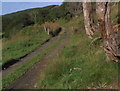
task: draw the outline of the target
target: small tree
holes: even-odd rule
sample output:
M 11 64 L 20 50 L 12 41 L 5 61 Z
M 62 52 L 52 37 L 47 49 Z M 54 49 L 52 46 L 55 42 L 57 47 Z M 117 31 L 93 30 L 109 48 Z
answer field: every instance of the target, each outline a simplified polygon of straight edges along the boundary
M 30 12 L 30 16 L 32 20 L 33 20 L 36 25 L 37 23 L 37 17 L 38 11 L 37 10 L 33 10 Z

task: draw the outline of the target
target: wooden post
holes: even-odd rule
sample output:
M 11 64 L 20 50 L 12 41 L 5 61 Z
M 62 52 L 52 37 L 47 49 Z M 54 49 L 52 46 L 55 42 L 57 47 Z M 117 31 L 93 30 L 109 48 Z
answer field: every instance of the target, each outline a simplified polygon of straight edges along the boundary
M 44 25 L 44 29 L 46 33 L 47 31 L 47 29 Z

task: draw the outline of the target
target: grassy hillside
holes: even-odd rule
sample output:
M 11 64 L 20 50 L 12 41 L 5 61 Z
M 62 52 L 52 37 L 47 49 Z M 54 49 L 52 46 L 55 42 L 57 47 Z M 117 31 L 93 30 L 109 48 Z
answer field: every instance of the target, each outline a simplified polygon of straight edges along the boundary
M 24 28 L 14 36 L 9 39 L 4 38 L 3 41 L 3 50 L 2 48 L 3 54 L 2 52 L 3 59 L 3 63 L 1 64 L 4 64 L 8 62 L 8 61 L 15 60 L 19 59 L 19 58 L 24 56 L 31 52 L 37 48 L 48 39 L 51 37 L 45 33 L 43 27 L 42 27 L 39 25 L 35 25 L 33 26 L 29 26 Z
M 3 36 L 8 38 L 9 37 L 13 36 L 19 31 L 23 28 L 30 25 L 37 24 L 43 24 L 45 22 L 51 22 L 49 21 L 53 22 L 57 19 L 61 18 L 62 17 L 67 19 L 70 17 L 67 17 L 67 11 L 65 10 L 65 6 L 64 4 L 60 6 L 56 6 L 54 5 L 41 8 L 30 9 L 22 11 L 20 11 L 15 13 L 4 15 L 2 16 L 3 20 L 2 19 L 3 26 L 2 24 L 3 30 Z
M 18 67 L 12 72 L 6 76 L 5 77 L 4 76 L 2 80 L 3 88 L 5 88 L 15 81 L 15 80 L 19 78 L 23 75 L 36 64 L 40 61 L 42 61 L 42 59 L 45 55 L 46 56 L 47 53 L 52 50 L 58 45 L 59 45 L 59 44 L 61 40 L 64 36 L 64 34 L 63 34 L 58 37 L 57 38 L 50 46 L 47 46 L 47 48 L 38 54 L 35 55 L 37 56 L 35 56 L 31 59 L 26 62 L 21 66 Z
M 103 45 L 103 40 L 98 40 L 93 43 L 91 42 L 94 40 L 89 39 L 86 34 L 85 32 L 84 25 L 84 20 L 82 12 L 78 17 L 73 17 L 74 15 L 68 11 L 66 9 L 66 3 L 62 4 L 64 5 L 58 6 L 50 6 L 38 9 L 32 9 L 19 12 L 3 16 L 3 32 L 4 38 L 2 39 L 3 41 L 3 47 L 2 51 L 3 51 L 2 57 L 3 55 L 3 60 L 2 65 L 12 60 L 17 60 L 22 57 L 28 54 L 37 48 L 48 39 L 51 38 L 44 30 L 43 25 L 47 25 L 50 27 L 55 27 L 54 23 L 55 24 L 58 25 L 62 28 L 62 32 L 69 32 L 69 40 L 68 42 L 57 55 L 51 59 L 49 59 L 51 63 L 47 65 L 46 69 L 44 69 L 40 78 L 37 83 L 37 88 L 50 89 L 74 89 L 79 88 L 77 89 L 89 88 L 87 89 L 94 88 L 113 88 L 117 86 L 118 71 L 119 70 L 118 65 L 118 64 L 112 61 L 112 62 L 107 60 L 105 53 L 102 47 Z M 36 63 L 41 60 L 44 56 L 45 55 L 56 46 L 59 45 L 60 40 L 62 39 L 61 35 L 55 42 L 40 54 L 38 54 L 30 60 L 28 61 L 20 67 L 16 68 L 16 70 L 8 75 L 9 76 L 4 77 L 3 82 L 4 87 L 8 86 L 10 84 L 21 76 L 28 70 Z M 117 19 L 118 21 L 119 15 L 117 11 L 116 12 L 117 4 L 113 4 L 112 9 L 111 17 L 113 21 L 112 22 L 113 25 L 119 24 L 118 23 Z M 94 38 L 98 37 L 99 35 L 99 31 L 97 31 L 94 36 Z M 95 23 L 97 22 L 97 18 L 94 14 Z M 36 15 L 36 17 L 33 16 Z M 95 10 L 95 5 L 94 8 Z
M 22 57 L 26 55 L 35 49 L 39 46 L 49 38 L 51 37 L 47 35 L 48 34 L 44 32 L 44 28 L 40 25 L 46 22 L 53 22 L 57 19 L 61 18 L 65 18 L 65 14 L 66 14 L 64 5 L 59 6 L 51 5 L 53 6 L 49 6 L 41 8 L 30 9 L 22 11 L 17 12 L 15 13 L 4 15 L 3 16 L 3 23 L 2 25 L 3 29 L 2 33 L 3 37 L 3 50 L 2 48 L 3 54 L 2 53 L 3 59 L 3 65 L 9 61 L 13 60 L 17 60 Z
M 91 44 L 92 40 L 87 37 L 85 33 L 83 17 L 83 15 L 79 16 L 81 17 L 71 19 L 70 21 L 66 23 L 64 20 L 60 20 L 56 22 L 60 23 L 64 27 L 66 32 L 71 32 L 70 37 L 69 43 L 62 49 L 60 53 L 57 54 L 54 58 L 50 60 L 52 62 L 51 63 L 43 72 L 38 82 L 37 87 L 40 89 L 77 89 L 85 89 L 96 88 L 98 89 L 103 88 L 101 89 L 117 88 L 118 84 L 117 81 L 119 76 L 118 74 L 118 70 L 120 70 L 118 66 L 118 63 L 116 63 L 112 61 L 108 61 L 106 57 L 105 53 L 102 47 L 103 46 L 102 42 L 103 44 L 102 40 L 99 40 Z M 118 12 L 114 9 L 118 8 L 117 4 L 113 4 L 112 9 L 111 17 L 113 21 L 113 25 L 118 23 L 117 18 L 118 20 Z M 99 36 L 99 32 L 96 32 L 94 36 L 94 38 L 95 38 Z M 97 20 L 96 17 L 97 16 L 94 16 L 95 20 Z
M 87 39 L 87 36 L 82 33 L 80 34 L 71 35 L 71 37 L 68 45 L 66 45 L 60 53 L 55 57 L 51 60 L 51 64 L 47 67 L 40 78 L 40 82 L 38 84 L 38 88 L 49 89 L 73 89 L 77 88 L 81 89 L 86 88 L 109 88 L 109 84 L 110 86 L 114 86 L 110 84 L 112 84 L 118 79 L 116 79 L 118 75 L 118 64 L 113 62 L 108 62 L 107 63 L 105 54 L 102 48 L 99 47 L 100 43 L 89 46 L 91 42 L 91 40 Z M 115 83 L 117 87 L 117 82 L 115 82 Z
M 49 13 L 50 9 L 56 6 L 47 6 L 49 7 L 40 8 L 32 9 L 21 11 L 15 13 L 4 15 L 2 17 L 3 20 L 2 21 L 3 25 L 2 23 L 3 31 L 4 34 L 2 35 L 5 37 L 12 37 L 10 36 L 17 34 L 15 33 L 21 30 L 21 29 L 27 26 L 32 25 L 36 23 L 33 18 L 35 14 L 36 15 L 38 19 L 39 16 L 40 19 L 38 23 L 42 23 L 45 22 L 44 17 L 46 17 L 46 14 Z M 31 14 L 35 13 L 34 14 L 34 15 Z
M 63 18 L 67 20 L 68 20 L 72 19 L 70 18 L 76 15 L 80 15 L 82 11 L 82 8 L 81 8 L 76 11 L 74 10 L 78 7 L 76 7 L 77 3 L 76 3 L 71 7 L 70 5 L 72 5 L 72 3 L 69 5 L 69 3 L 63 3 L 62 5 L 58 6 L 54 5 L 41 8 L 27 9 L 29 10 L 20 11 L 15 13 L 4 15 L 2 17 L 2 21 L 3 25 L 2 23 L 3 31 L 3 36 L 8 38 L 15 35 L 16 33 L 17 32 L 21 30 L 23 28 L 30 25 L 37 24 L 42 24 L 46 22 L 53 22 L 61 18 Z M 81 5 L 80 3 L 80 7 L 82 7 Z M 72 10 L 70 9 L 75 8 Z

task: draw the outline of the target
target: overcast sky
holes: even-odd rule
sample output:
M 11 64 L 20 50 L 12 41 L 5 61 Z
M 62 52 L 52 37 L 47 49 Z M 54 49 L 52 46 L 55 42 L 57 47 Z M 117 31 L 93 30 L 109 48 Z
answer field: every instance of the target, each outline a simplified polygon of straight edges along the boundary
M 11 13 L 23 10 L 33 8 L 43 7 L 51 5 L 60 5 L 63 3 L 61 2 L 2 2 L 2 15 Z

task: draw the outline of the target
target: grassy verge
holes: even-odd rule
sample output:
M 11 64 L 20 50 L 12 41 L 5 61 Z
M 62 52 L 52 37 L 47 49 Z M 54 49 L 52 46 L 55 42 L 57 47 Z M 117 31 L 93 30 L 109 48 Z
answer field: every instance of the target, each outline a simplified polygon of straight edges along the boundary
M 35 26 L 30 26 L 23 29 L 14 36 L 11 37 L 11 39 L 3 39 L 3 47 L 2 52 L 3 52 L 2 54 L 3 58 L 2 65 L 3 65 L 8 62 L 12 60 L 16 60 L 28 54 L 37 48 L 44 42 L 51 37 L 46 34 L 48 33 L 45 33 L 42 27 L 38 25 L 33 25 Z
M 118 64 L 113 62 L 108 62 L 106 61 L 106 57 L 103 49 L 101 47 L 100 49 L 101 41 L 99 41 L 91 46 L 88 45 L 91 43 L 91 40 L 87 38 L 86 34 L 82 32 L 79 34 L 75 34 L 71 35 L 70 41 L 63 49 L 57 56 L 53 58 L 52 63 L 45 69 L 40 78 L 40 80 L 38 83 L 38 88 L 43 89 L 69 89 L 82 88 L 80 89 L 87 88 L 106 88 L 106 87 L 114 82 L 115 78 L 117 78 L 118 74 Z
M 65 34 L 58 36 L 56 40 L 52 45 L 48 46 L 48 48 L 41 53 L 40 53 L 30 60 L 28 61 L 20 67 L 15 70 L 14 72 L 5 77 L 4 76 L 2 83 L 3 81 L 3 88 L 7 87 L 8 85 L 12 83 L 15 79 L 17 79 L 21 76 L 29 69 L 36 63 L 40 61 L 46 54 L 47 53 L 53 49 L 54 47 L 58 45 L 61 39 L 64 35 Z

